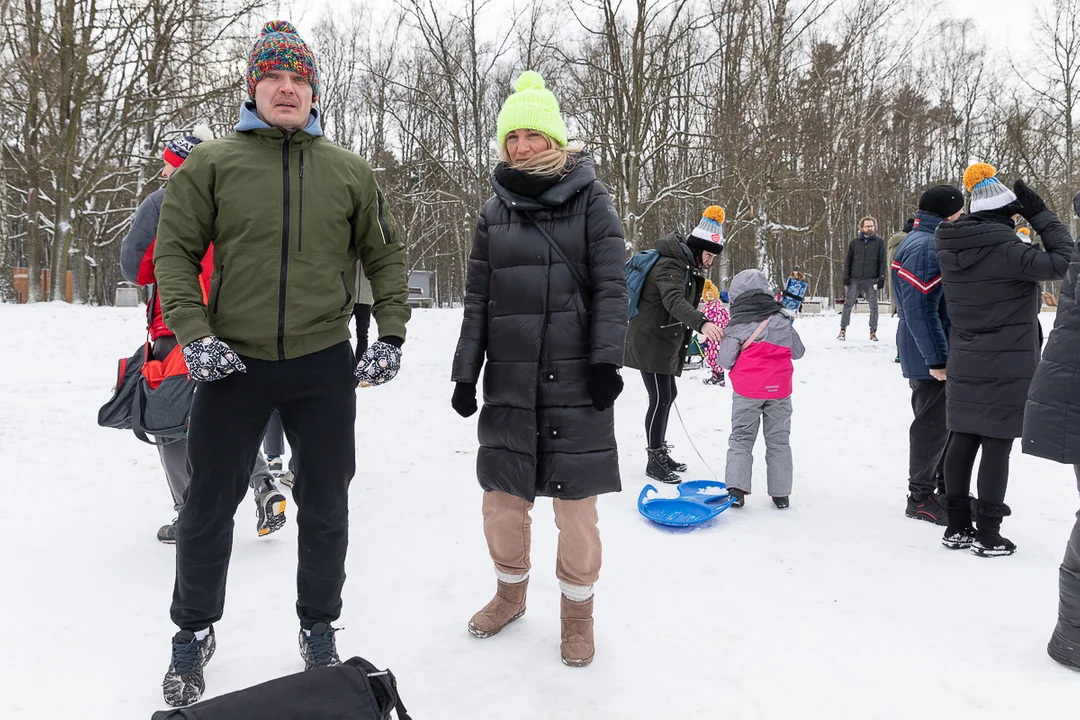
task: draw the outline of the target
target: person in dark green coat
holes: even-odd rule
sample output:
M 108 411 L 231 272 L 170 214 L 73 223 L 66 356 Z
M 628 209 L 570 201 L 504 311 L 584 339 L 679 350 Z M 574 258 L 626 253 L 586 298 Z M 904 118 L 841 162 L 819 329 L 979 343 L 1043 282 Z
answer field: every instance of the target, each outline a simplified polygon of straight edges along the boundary
M 693 333 L 700 332 L 718 344 L 723 337 L 721 329 L 709 321 L 696 305 L 704 287 L 705 275 L 715 257 L 722 252 L 724 212 L 718 205 L 705 209 L 701 222 L 686 238 L 679 232 L 661 238 L 655 243 L 659 258 L 649 273 L 638 304 L 638 312 L 629 323 L 624 366 L 641 371 L 650 401 L 645 420 L 648 454 L 646 475 L 667 484 L 681 481 L 676 473 L 685 471 L 687 466 L 670 458 L 666 438 L 668 418 L 677 393 L 675 378 L 681 374 L 682 364 Z

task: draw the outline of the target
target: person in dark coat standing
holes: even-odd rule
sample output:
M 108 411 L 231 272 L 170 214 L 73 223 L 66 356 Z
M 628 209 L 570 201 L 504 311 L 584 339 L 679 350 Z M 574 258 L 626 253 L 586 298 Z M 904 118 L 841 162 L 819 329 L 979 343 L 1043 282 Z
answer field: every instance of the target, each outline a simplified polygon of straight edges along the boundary
M 867 299 L 870 311 L 870 341 L 878 341 L 876 334 L 878 322 L 878 301 L 877 290 L 885 286 L 885 279 L 888 272 L 887 247 L 886 241 L 876 233 L 876 220 L 872 217 L 868 216 L 861 219 L 859 225 L 860 235 L 850 242 L 845 259 L 843 271 L 843 281 L 845 288 L 845 299 L 841 321 L 841 329 L 838 340 L 846 340 L 846 329 L 850 322 L 850 317 L 860 295 Z
M 1075 430 L 1080 426 L 1080 315 L 1077 311 L 1080 294 L 1080 245 L 1074 245 L 1071 264 L 1062 285 L 1054 327 L 1049 335 L 1043 355 L 1031 383 L 1025 408 L 1022 442 L 1023 453 L 1072 465 L 1080 492 L 1080 441 Z M 1058 621 L 1047 648 L 1049 655 L 1058 662 L 1073 669 L 1080 670 L 1080 510 L 1078 513 L 1059 571 L 1059 608 Z M 1074 213 L 1080 217 L 1080 192 L 1073 199 Z
M 654 246 L 660 256 L 648 273 L 638 304 L 638 312 L 630 322 L 627 335 L 626 366 L 640 371 L 649 396 L 649 405 L 645 419 L 648 458 L 646 472 L 649 477 L 665 483 L 677 484 L 682 481 L 677 473 L 686 471 L 688 466 L 671 458 L 666 440 L 668 418 L 677 394 L 676 379 L 680 374 L 693 332 L 700 332 L 718 346 L 724 333 L 696 306 L 705 285 L 705 273 L 723 249 L 723 223 L 726 215 L 720 206 L 711 206 L 704 211 L 701 221 L 686 238 L 679 232 L 660 238 Z
M 586 666 L 593 660 L 593 590 L 601 567 L 601 543 L 598 530 L 597 495 L 621 490 L 613 406 L 624 385 L 618 371 L 623 362 L 628 303 L 624 269 L 625 255 L 621 223 L 605 186 L 597 179 L 593 159 L 577 146 L 569 146 L 558 102 L 538 73 L 525 71 L 499 113 L 497 136 L 503 157 L 492 176 L 494 195 L 482 206 L 469 261 L 464 317 L 453 365 L 453 408 L 465 418 L 476 412 L 476 384 L 484 368 L 484 404 L 479 421 L 478 479 L 483 489 L 484 530 L 498 579 L 496 597 L 469 620 L 468 631 L 476 637 L 489 637 L 523 614 L 530 568 L 530 511 L 537 496 L 552 497 L 559 534 L 556 569 L 561 590 L 562 660 L 569 666 Z
M 950 323 L 945 301 L 941 273 L 935 254 L 935 231 L 942 222 L 953 222 L 961 216 L 965 198 L 959 189 L 949 185 L 939 185 L 930 188 L 921 195 L 912 230 L 896 250 L 892 266 L 893 301 L 899 315 L 896 339 L 903 375 L 909 382 L 914 419 L 909 429 L 909 492 L 906 510 L 907 517 L 945 525 L 947 520 L 939 499 L 944 493 L 943 459 L 949 433 L 946 427 L 945 385 Z
M 947 528 L 942 543 L 952 549 L 970 548 L 975 554 L 986 557 L 1012 555 L 1016 545 L 1000 535 L 1001 520 L 1012 512 L 1005 503 L 1009 458 L 1014 439 L 1022 435 L 1025 402 L 1040 355 L 1038 317 L 1041 306 L 1039 282 L 1064 278 L 1072 248 L 1070 236 L 1055 214 L 1047 209 L 1043 200 L 1020 179 L 1011 191 L 997 179 L 994 167 L 980 162 L 966 169 L 964 180 L 970 194 L 970 213 L 954 223 L 941 223 L 936 232 L 936 248 L 951 325 L 947 366 L 946 404 L 947 426 L 952 433 L 945 458 Z M 1045 252 L 1023 242 L 1016 235 L 1014 218 L 1021 214 L 1044 240 Z M 968 500 L 975 455 L 982 451 L 976 500 Z

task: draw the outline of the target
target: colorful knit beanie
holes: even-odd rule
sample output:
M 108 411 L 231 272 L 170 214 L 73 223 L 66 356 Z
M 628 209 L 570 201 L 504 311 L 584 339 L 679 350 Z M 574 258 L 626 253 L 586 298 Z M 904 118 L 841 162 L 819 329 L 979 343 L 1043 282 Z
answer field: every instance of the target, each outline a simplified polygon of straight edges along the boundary
M 996 178 L 996 169 L 991 165 L 984 163 L 976 163 L 967 168 L 964 175 L 964 182 L 970 194 L 970 212 L 988 211 L 1003 208 L 1018 201 L 1016 195 Z
M 1020 240 L 1028 244 L 1032 244 L 1031 230 L 1026 227 L 1021 227 L 1017 229 L 1017 234 Z
M 708 303 L 720 300 L 720 292 L 717 286 L 708 279 L 706 278 L 704 287 L 702 293 L 702 300 Z
M 539 130 L 561 146 L 567 145 L 567 133 L 558 102 L 553 93 L 546 89 L 545 79 L 536 71 L 524 71 L 515 84 L 515 91 L 505 101 L 499 113 L 497 121 L 497 136 L 500 148 L 504 147 L 506 138 L 510 132 L 521 129 Z
M 723 231 L 723 224 L 725 220 L 725 212 L 722 207 L 715 205 L 705 209 L 701 220 L 691 233 L 686 245 L 693 250 L 701 250 L 717 254 L 722 252 L 724 242 Z
M 283 20 L 275 20 L 265 24 L 260 37 L 253 46 L 249 58 L 247 74 L 247 87 L 250 99 L 254 99 L 256 85 L 268 73 L 274 70 L 287 70 L 305 77 L 311 85 L 313 94 L 312 103 L 317 103 L 319 97 L 317 71 L 314 55 L 291 23 Z
M 192 133 L 181 138 L 174 139 L 167 144 L 163 156 L 164 161 L 173 167 L 179 168 L 197 144 L 213 139 L 213 133 L 207 125 L 198 125 L 193 128 Z

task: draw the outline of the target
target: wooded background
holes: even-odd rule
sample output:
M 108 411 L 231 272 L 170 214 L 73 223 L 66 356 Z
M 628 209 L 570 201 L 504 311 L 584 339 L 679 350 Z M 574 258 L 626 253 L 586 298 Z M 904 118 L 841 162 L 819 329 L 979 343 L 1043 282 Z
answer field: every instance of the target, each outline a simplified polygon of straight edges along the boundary
M 810 275 L 812 295 L 834 297 L 841 292 L 841 262 L 859 216 L 874 215 L 884 236 L 899 229 L 923 188 L 938 181 L 960 185 L 964 168 L 975 159 L 993 163 L 1006 183 L 1022 175 L 1062 216 L 1071 219 L 1071 196 L 1079 189 L 1074 120 L 1080 96 L 1080 0 L 1043 0 L 1022 66 L 1000 48 L 987 47 L 970 23 L 951 20 L 908 0 L 583 0 L 510 3 L 506 0 L 469 0 L 451 12 L 438 0 L 397 0 L 374 15 L 363 3 L 322 16 L 306 38 L 319 61 L 323 125 L 330 140 L 368 157 L 408 238 L 412 269 L 434 270 L 437 299 L 443 306 L 460 302 L 477 210 L 489 195 L 496 116 L 517 75 L 527 67 L 541 72 L 559 99 L 571 131 L 594 154 L 624 222 L 629 252 L 650 246 L 659 235 L 693 226 L 707 204 L 725 206 L 727 247 L 713 273 L 720 284 L 740 269 L 760 266 L 778 284 L 796 263 Z M 0 300 L 12 299 L 12 267 L 30 267 L 29 300 L 62 299 L 63 282 L 46 295 L 39 277 L 73 275 L 74 301 L 108 305 L 121 281 L 118 247 L 138 203 L 157 187 L 164 143 L 204 121 L 221 137 L 236 123 L 248 51 L 263 23 L 279 14 L 266 0 L 0 0 L 0 60 L 6 91 L 0 118 Z

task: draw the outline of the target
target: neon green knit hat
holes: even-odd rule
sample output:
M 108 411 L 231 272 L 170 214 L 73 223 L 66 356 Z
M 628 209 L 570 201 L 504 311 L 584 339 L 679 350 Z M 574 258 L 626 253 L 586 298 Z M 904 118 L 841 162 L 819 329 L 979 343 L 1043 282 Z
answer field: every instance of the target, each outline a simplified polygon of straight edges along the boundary
M 545 80 L 540 74 L 534 71 L 524 71 L 515 84 L 515 92 L 506 99 L 499 113 L 497 123 L 497 135 L 500 148 L 504 146 L 507 135 L 514 130 L 527 129 L 541 131 L 562 146 L 567 145 L 567 133 L 558 102 L 552 92 L 546 89 Z

